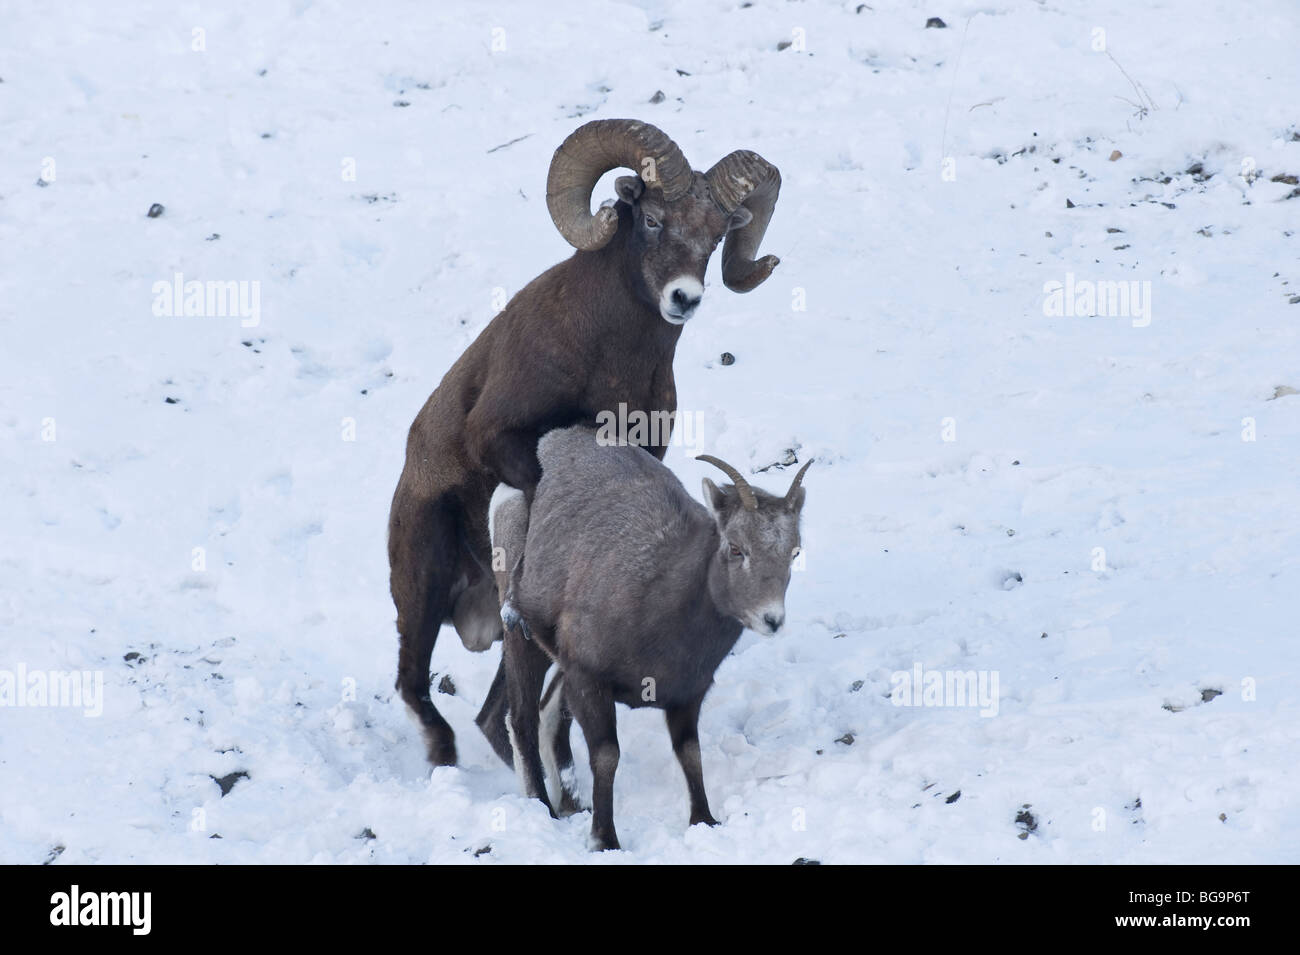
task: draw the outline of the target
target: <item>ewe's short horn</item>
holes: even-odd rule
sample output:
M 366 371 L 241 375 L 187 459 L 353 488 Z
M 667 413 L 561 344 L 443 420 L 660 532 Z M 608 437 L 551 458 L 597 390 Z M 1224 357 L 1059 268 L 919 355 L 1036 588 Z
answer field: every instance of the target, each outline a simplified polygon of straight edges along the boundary
M 705 175 L 712 194 L 728 215 L 743 204 L 754 216 L 749 224 L 728 233 L 722 253 L 722 268 L 724 283 L 735 292 L 747 292 L 758 286 L 768 277 L 780 261 L 775 255 L 767 255 L 756 261 L 755 257 L 777 202 L 781 181 L 778 169 L 756 153 L 748 150 L 737 150 L 720 160 Z
M 711 455 L 701 453 L 696 459 L 716 466 L 730 477 L 734 484 L 744 507 L 748 510 L 757 510 L 757 500 L 749 483 L 736 469 L 723 461 Z
M 623 119 L 590 121 L 572 133 L 555 152 L 550 167 L 547 184 L 547 205 L 557 229 L 570 244 L 581 250 L 594 251 L 606 245 L 617 231 L 618 218 L 616 209 L 604 206 L 593 216 L 590 211 L 592 190 L 602 175 L 614 168 L 630 168 L 645 180 L 647 185 L 660 188 L 667 200 L 679 198 L 689 190 L 694 174 L 680 149 L 666 134 L 649 124 Z
M 791 503 L 793 496 L 800 486 L 804 475 L 815 459 L 809 459 L 797 473 L 790 487 L 785 496 L 784 500 L 787 505 Z

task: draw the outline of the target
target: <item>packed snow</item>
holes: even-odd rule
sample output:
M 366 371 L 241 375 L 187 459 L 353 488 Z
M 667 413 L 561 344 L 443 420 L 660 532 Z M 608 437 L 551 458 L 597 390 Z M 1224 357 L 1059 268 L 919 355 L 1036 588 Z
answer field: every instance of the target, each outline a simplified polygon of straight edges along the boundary
M 1294 863 L 1300 856 L 1300 547 L 1300 110 L 1299 10 L 1291 0 L 1134 5 L 1127 2 L 599 2 L 127 3 L 7 6 L 0 31 L 0 489 L 0 861 L 28 863 L 793 863 Z M 699 169 L 744 146 L 779 166 L 784 185 L 763 249 L 783 259 L 770 281 L 746 296 L 724 289 L 714 260 L 702 309 L 684 330 L 675 361 L 680 404 L 701 432 L 666 458 L 690 489 L 717 472 L 690 457 L 710 450 L 779 492 L 809 456 L 803 566 L 790 584 L 787 627 L 770 639 L 747 632 L 719 670 L 700 722 L 706 785 L 719 828 L 687 827 L 687 794 L 658 711 L 620 709 L 615 812 L 624 852 L 589 854 L 587 812 L 556 821 L 523 794 L 473 723 L 500 653 L 470 654 L 447 626 L 433 658 L 435 702 L 457 731 L 461 765 L 434 769 L 393 685 L 397 647 L 385 546 L 387 512 L 414 412 L 507 296 L 570 251 L 547 216 L 543 185 L 552 150 L 583 121 L 634 116 L 662 127 Z M 231 293 L 224 315 L 186 313 L 188 282 Z M 970 674 L 985 700 L 926 693 L 928 675 Z M 589 787 L 585 745 L 574 727 L 580 778 Z

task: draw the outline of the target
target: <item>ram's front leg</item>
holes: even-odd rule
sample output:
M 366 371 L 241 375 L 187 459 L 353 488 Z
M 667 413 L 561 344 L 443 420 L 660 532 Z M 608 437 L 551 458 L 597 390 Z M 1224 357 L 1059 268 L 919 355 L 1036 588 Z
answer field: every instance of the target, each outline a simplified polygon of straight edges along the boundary
M 673 748 L 686 778 L 690 801 L 690 825 L 701 823 L 714 827 L 719 823 L 712 815 L 709 808 L 703 782 L 702 765 L 698 740 L 698 719 L 703 697 L 683 707 L 665 709 L 665 714 Z
M 537 433 L 530 429 L 514 429 L 493 432 L 478 439 L 472 449 L 481 466 L 502 482 L 523 492 L 526 504 L 530 508 L 537 485 L 541 477 L 541 467 L 537 457 Z
M 666 428 L 660 430 L 658 443 L 649 444 L 646 449 L 662 462 L 670 443 L 677 410 L 677 396 L 672 366 L 670 362 L 654 370 L 651 383 L 651 410 L 657 412 L 668 412 Z M 698 435 L 694 435 L 694 439 L 698 441 Z

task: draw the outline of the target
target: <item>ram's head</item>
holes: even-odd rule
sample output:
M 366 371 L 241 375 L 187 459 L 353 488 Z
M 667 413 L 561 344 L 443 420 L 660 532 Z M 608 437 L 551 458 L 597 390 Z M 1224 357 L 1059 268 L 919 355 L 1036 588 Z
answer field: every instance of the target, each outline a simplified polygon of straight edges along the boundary
M 779 171 L 754 151 L 735 150 L 704 173 L 693 171 L 678 146 L 655 126 L 631 120 L 597 120 L 578 128 L 556 151 L 548 176 L 547 201 L 552 218 L 565 240 L 580 250 L 591 252 L 606 247 L 621 229 L 626 229 L 625 248 L 635 267 L 636 292 L 668 322 L 681 325 L 692 316 L 702 297 L 705 271 L 714 249 L 723 241 L 722 266 L 724 284 L 735 292 L 748 292 L 763 282 L 780 261 L 773 254 L 755 258 L 776 203 L 780 185 Z M 637 174 L 617 179 L 618 204 L 590 212 L 592 189 L 606 172 L 625 167 Z

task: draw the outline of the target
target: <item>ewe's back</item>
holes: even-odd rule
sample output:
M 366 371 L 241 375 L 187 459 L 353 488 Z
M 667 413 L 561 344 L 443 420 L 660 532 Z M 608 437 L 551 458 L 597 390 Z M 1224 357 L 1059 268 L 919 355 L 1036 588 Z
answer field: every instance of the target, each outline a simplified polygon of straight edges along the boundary
M 624 539 L 629 536 L 670 537 L 676 528 L 689 526 L 701 519 L 710 520 L 704 508 L 689 495 L 674 474 L 647 451 L 635 446 L 598 445 L 594 429 L 578 426 L 550 431 L 539 442 L 538 455 L 543 473 L 534 502 L 532 520 L 573 520 L 582 522 L 570 526 L 570 535 L 580 530 L 584 538 L 591 531 L 605 531 Z
M 699 577 L 699 570 L 686 555 L 698 551 L 687 544 L 709 535 L 713 520 L 705 508 L 691 497 L 672 473 L 648 452 L 638 447 L 598 445 L 592 428 L 576 427 L 549 432 L 539 443 L 538 453 L 543 473 L 530 513 L 521 596 L 529 611 L 552 621 L 564 606 L 573 611 L 606 615 L 641 606 L 649 593 L 669 579 Z

